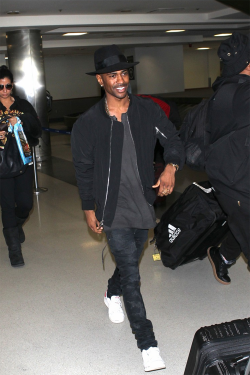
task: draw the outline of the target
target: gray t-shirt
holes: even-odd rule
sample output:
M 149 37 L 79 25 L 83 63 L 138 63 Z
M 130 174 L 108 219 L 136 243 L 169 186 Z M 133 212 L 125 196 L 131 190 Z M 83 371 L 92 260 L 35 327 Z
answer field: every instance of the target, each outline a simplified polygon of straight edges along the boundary
M 156 226 L 154 209 L 145 199 L 137 165 L 137 159 L 135 147 L 130 128 L 127 113 L 123 113 L 121 120 L 124 127 L 124 138 L 122 154 L 121 177 L 116 210 L 114 219 L 111 227 L 104 227 L 104 229 L 125 228 L 125 227 L 141 229 L 148 229 Z

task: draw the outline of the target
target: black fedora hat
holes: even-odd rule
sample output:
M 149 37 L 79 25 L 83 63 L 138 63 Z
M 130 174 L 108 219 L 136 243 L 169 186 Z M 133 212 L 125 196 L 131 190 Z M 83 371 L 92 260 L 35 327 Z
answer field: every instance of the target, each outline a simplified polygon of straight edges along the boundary
M 126 57 L 122 54 L 117 45 L 108 45 L 110 46 L 106 46 L 102 47 L 95 51 L 94 56 L 94 60 L 96 72 L 85 73 L 89 75 L 94 75 L 99 74 L 108 73 L 121 70 L 130 68 L 138 64 L 139 62 L 128 63 Z
M 247 66 L 250 62 L 250 41 L 247 35 L 242 34 L 237 32 L 234 32 L 231 37 L 222 42 L 218 50 L 218 55 L 223 64 L 222 77 L 229 77 L 241 73 Z

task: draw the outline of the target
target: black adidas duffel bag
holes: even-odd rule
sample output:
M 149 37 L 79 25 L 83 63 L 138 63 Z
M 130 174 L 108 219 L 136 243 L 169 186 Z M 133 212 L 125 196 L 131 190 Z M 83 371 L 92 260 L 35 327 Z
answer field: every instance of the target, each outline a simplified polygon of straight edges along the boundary
M 174 269 L 180 265 L 193 261 L 197 259 L 202 259 L 206 257 L 208 247 L 213 246 L 218 246 L 226 236 L 229 230 L 226 217 L 214 195 L 213 189 L 208 181 L 197 183 L 195 181 L 192 185 L 188 186 L 178 199 L 175 202 L 162 216 L 161 220 L 154 229 L 156 247 L 157 247 L 161 254 L 161 259 L 164 266 Z

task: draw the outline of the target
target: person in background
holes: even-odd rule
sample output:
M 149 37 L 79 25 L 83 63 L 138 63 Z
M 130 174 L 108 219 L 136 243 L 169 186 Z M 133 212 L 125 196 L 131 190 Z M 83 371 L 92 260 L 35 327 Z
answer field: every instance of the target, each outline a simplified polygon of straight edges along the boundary
M 222 75 L 213 83 L 213 89 L 217 91 L 208 109 L 209 117 L 210 144 L 220 140 L 219 146 L 211 149 L 206 164 L 206 171 L 220 205 L 228 216 L 229 234 L 220 247 L 212 247 L 208 249 L 208 256 L 212 266 L 214 275 L 217 281 L 225 285 L 229 285 L 231 281 L 227 270 L 235 263 L 238 256 L 243 252 L 250 266 L 250 160 L 249 156 L 250 146 L 250 40 L 246 35 L 235 32 L 231 37 L 222 42 L 218 50 L 218 54 L 223 64 Z
M 8 247 L 10 262 L 13 267 L 19 267 L 24 265 L 24 261 L 21 249 L 21 245 L 25 240 L 25 235 L 22 227 L 28 217 L 33 205 L 33 166 L 29 165 L 23 168 L 23 173 L 16 177 L 8 178 L 0 178 L 0 200 L 3 228 L 3 232 L 6 243 Z M 10 70 L 5 66 L 0 66 L 0 120 L 8 116 L 6 127 L 10 124 L 13 125 L 17 122 L 16 117 L 20 118 L 25 133 L 30 146 L 37 146 L 38 140 L 42 133 L 41 125 L 33 106 L 27 101 L 12 94 L 13 86 L 13 76 Z M 4 146 L 6 140 L 7 130 L 0 132 L 0 143 Z
M 143 363 L 146 372 L 165 368 L 165 364 L 160 354 L 153 330 L 153 325 L 146 315 L 146 311 L 140 289 L 139 260 L 148 237 L 148 229 L 155 226 L 155 215 L 153 205 L 155 198 L 155 188 L 159 187 L 159 195 L 164 196 L 172 193 L 175 183 L 175 172 L 184 164 L 184 150 L 174 125 L 170 122 L 160 106 L 151 100 L 128 94 L 129 77 L 128 68 L 139 63 L 129 63 L 116 45 L 101 47 L 94 54 L 96 72 L 86 73 L 95 76 L 98 82 L 105 92 L 105 96 L 96 105 L 79 117 L 74 125 L 72 133 L 72 151 L 79 191 L 88 226 L 95 233 L 105 232 L 111 251 L 115 258 L 116 268 L 113 275 L 108 282 L 108 287 L 105 293 L 104 302 L 108 308 L 109 318 L 113 323 L 122 323 L 124 319 L 124 313 L 120 297 L 122 294 L 128 318 L 138 346 L 142 353 Z M 156 139 L 159 139 L 164 149 L 164 158 L 166 167 L 155 185 L 153 161 Z

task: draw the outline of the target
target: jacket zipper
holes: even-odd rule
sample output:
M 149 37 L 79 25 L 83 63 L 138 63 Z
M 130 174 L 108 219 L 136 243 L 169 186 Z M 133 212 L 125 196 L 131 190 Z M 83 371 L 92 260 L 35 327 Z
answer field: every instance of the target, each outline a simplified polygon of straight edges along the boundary
M 100 226 L 103 226 L 104 224 L 104 215 L 107 201 L 109 185 L 110 177 L 111 161 L 111 147 L 112 135 L 113 123 L 113 119 L 111 119 L 111 124 L 110 141 L 110 151 L 109 164 L 109 168 L 108 177 L 106 193 L 104 205 L 102 217 L 102 220 L 100 222 Z
M 162 133 L 157 127 L 155 127 L 156 130 L 156 134 L 159 133 L 165 138 L 167 139 L 167 136 Z

